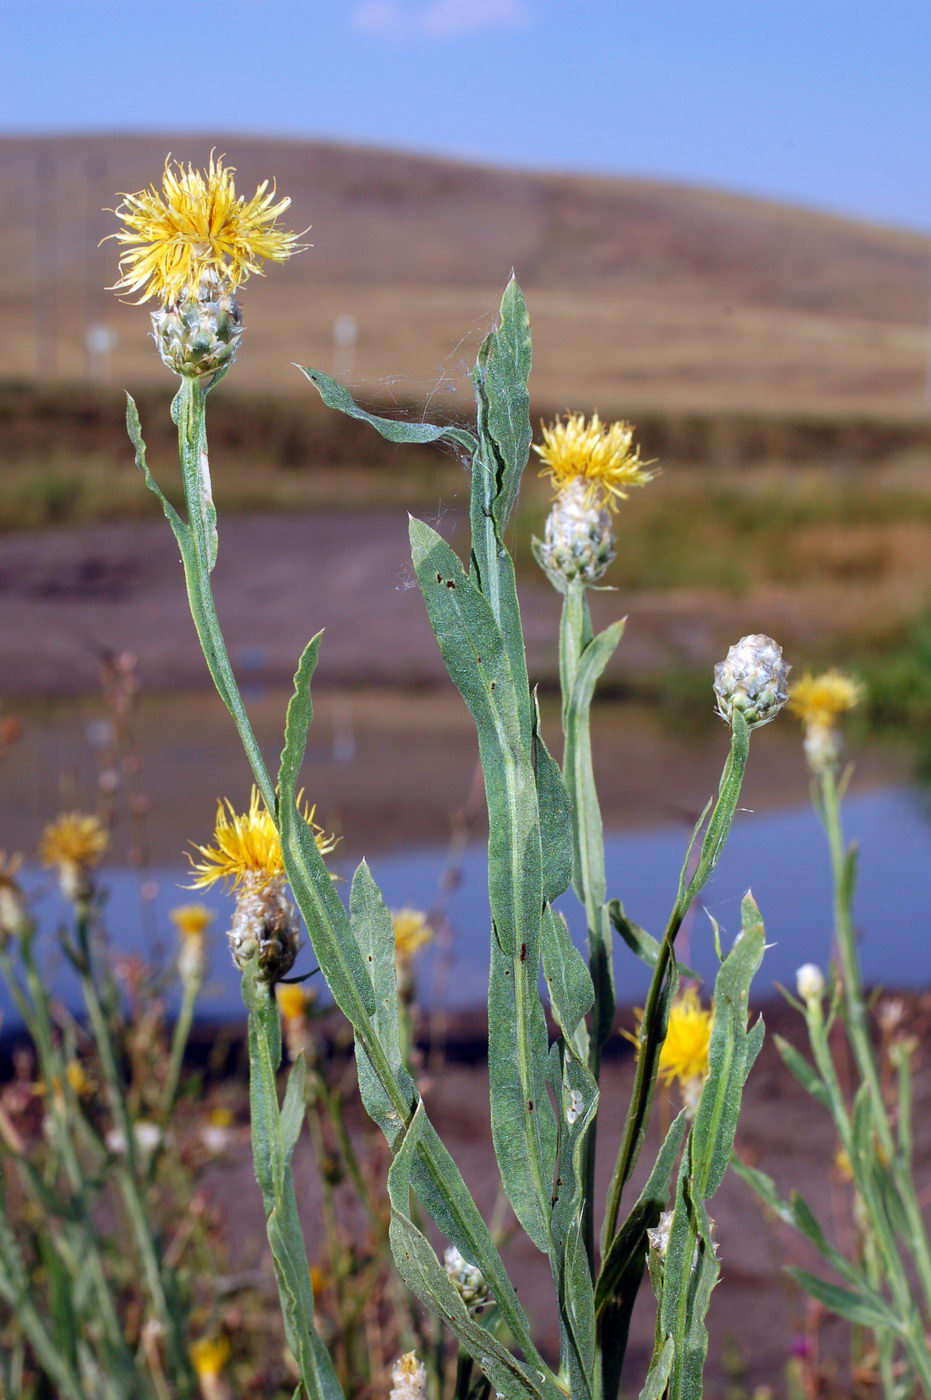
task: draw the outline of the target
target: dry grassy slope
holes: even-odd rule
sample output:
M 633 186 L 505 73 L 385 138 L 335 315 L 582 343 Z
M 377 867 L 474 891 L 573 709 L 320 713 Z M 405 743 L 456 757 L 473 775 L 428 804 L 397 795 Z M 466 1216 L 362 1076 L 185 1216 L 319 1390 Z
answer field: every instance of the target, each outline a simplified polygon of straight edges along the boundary
M 359 324 L 359 346 L 347 373 L 357 384 L 399 397 L 457 390 L 509 269 L 514 264 L 529 296 L 536 334 L 536 391 L 542 403 L 739 408 L 911 414 L 921 409 L 926 355 L 929 238 L 719 192 L 643 181 L 506 171 L 416 156 L 309 142 L 218 136 L 215 143 L 237 167 L 243 189 L 272 174 L 293 200 L 294 222 L 313 225 L 314 250 L 248 289 L 249 341 L 237 379 L 254 387 L 288 386 L 288 362 L 298 360 L 333 369 L 333 317 L 351 313 Z M 85 373 L 84 327 L 104 321 L 119 333 L 120 380 L 159 372 L 145 339 L 145 311 L 119 305 L 100 289 L 114 277 L 115 245 L 95 246 L 114 221 L 99 211 L 123 191 L 157 179 L 165 151 L 201 163 L 210 149 L 205 137 L 0 138 L 0 240 L 0 306 L 7 329 L 0 351 L 0 375 L 32 375 L 38 356 L 53 357 L 55 373 L 75 377 Z M 36 296 L 37 269 L 44 269 L 43 292 Z

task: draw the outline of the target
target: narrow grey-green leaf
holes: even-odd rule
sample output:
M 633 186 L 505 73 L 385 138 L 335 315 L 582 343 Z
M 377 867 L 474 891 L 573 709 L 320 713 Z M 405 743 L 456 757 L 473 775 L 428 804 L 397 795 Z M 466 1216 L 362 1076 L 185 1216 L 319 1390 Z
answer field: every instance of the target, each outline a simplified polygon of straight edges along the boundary
M 179 543 L 184 549 L 189 539 L 189 529 L 165 495 L 148 466 L 146 445 L 143 436 L 137 406 L 132 396 L 127 393 L 126 423 L 128 435 L 135 450 L 135 459 L 136 465 L 142 473 L 147 487 L 156 495 Z
M 543 919 L 543 973 L 550 995 L 553 1015 L 566 1041 L 575 1047 L 578 1054 L 585 1054 L 584 1048 L 576 1045 L 576 1034 L 580 1023 L 594 1004 L 594 991 L 589 970 L 581 953 L 572 941 L 564 917 L 548 906 Z
M 533 762 L 536 779 L 541 844 L 543 857 L 543 898 L 551 904 L 567 889 L 572 877 L 573 859 L 572 804 L 559 766 L 552 757 L 540 733 L 538 708 L 534 703 Z
M 799 1268 L 790 1268 L 788 1272 L 802 1288 L 831 1311 L 853 1323 L 872 1328 L 888 1328 L 898 1333 L 902 1331 L 899 1320 L 882 1298 L 875 1294 L 841 1288 Z
M 633 953 L 650 968 L 655 968 L 659 955 L 660 945 L 659 941 L 627 917 L 622 902 L 613 899 L 607 906 L 612 925 Z M 680 976 L 698 982 L 703 980 L 699 974 L 680 961 L 678 965 Z
M 285 1164 L 290 1162 L 304 1123 L 306 1104 L 305 1106 L 306 1062 L 302 1052 L 293 1063 L 289 1073 L 280 1115 L 280 1128 L 282 1147 Z
M 674 1338 L 668 1334 L 658 1355 L 653 1359 L 643 1387 L 638 1400 L 663 1400 L 672 1370 L 675 1353 Z
M 446 438 L 472 454 L 478 446 L 475 436 L 468 430 L 450 425 L 440 425 L 391 419 L 369 413 L 357 405 L 346 389 L 335 380 L 321 371 L 310 367 L 298 366 L 318 391 L 325 404 L 347 416 L 368 423 L 384 438 L 395 443 L 428 444 Z
M 404 1135 L 388 1173 L 388 1190 L 391 1207 L 390 1243 L 395 1264 L 403 1280 L 419 1299 L 446 1323 L 498 1392 L 508 1400 L 560 1400 L 559 1392 L 543 1375 L 535 1374 L 515 1357 L 472 1317 L 429 1243 L 411 1219 L 409 1201 L 413 1169 L 423 1123 L 423 1108 L 419 1106 Z
M 473 376 L 478 398 L 485 411 L 480 417 L 480 436 L 492 445 L 493 456 L 489 465 L 495 476 L 490 505 L 498 533 L 503 532 L 516 499 L 532 438 L 529 416 L 529 396 L 527 387 L 532 357 L 529 315 L 517 280 L 512 276 L 502 297 L 497 326 L 483 344 Z
M 694 1122 L 691 1146 L 695 1188 L 702 1200 L 714 1195 L 725 1175 L 732 1150 L 747 1071 L 747 1021 L 750 984 L 762 960 L 765 938 L 763 922 L 753 898 L 748 893 L 742 903 L 742 930 L 720 968 L 715 982 L 713 1023 L 709 1047 L 709 1069 Z
M 830 1092 L 815 1069 L 792 1044 L 779 1035 L 774 1035 L 773 1042 L 784 1063 L 798 1083 L 810 1093 L 815 1099 L 829 1109 L 831 1104 Z

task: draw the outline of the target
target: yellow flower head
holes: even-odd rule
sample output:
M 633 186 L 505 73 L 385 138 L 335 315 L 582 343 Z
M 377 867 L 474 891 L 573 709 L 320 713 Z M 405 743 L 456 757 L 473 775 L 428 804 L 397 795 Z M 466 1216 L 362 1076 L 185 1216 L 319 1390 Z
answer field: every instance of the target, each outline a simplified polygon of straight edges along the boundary
M 175 907 L 170 912 L 170 917 L 182 939 L 187 940 L 202 939 L 216 915 L 203 903 L 191 903 Z
M 264 884 L 285 873 L 279 835 L 273 819 L 261 799 L 257 790 L 253 786 L 248 812 L 239 814 L 227 799 L 218 803 L 213 845 L 203 846 L 191 843 L 203 859 L 198 862 L 188 855 L 195 877 L 190 889 L 206 888 L 222 880 L 226 880 L 228 889 L 235 890 L 252 876 Z M 337 845 L 337 838 L 327 835 L 314 820 L 315 808 L 304 805 L 303 815 L 314 836 L 321 855 L 329 854 Z
M 78 1097 L 88 1097 L 94 1092 L 95 1086 L 93 1081 L 88 1075 L 80 1061 L 76 1059 L 72 1059 L 67 1062 L 65 1070 L 66 1077 L 71 1088 Z
M 43 865 L 49 867 L 90 869 L 96 867 L 108 844 L 108 834 L 96 816 L 73 812 L 64 814 L 45 826 L 41 836 L 39 852 Z
M 420 949 L 433 941 L 434 933 L 428 922 L 427 915 L 422 911 L 407 907 L 391 912 L 394 933 L 396 958 L 401 963 L 409 963 Z
M 645 485 L 656 474 L 645 469 L 651 464 L 642 462 L 638 448 L 633 446 L 634 427 L 624 420 L 603 425 L 596 412 L 589 421 L 581 414 L 571 414 L 548 425 L 542 424 L 543 445 L 534 445 L 534 449 L 545 463 L 539 474 L 550 477 L 557 495 L 580 478 L 587 486 L 587 504 L 616 509 L 620 499 L 626 499 L 630 487 Z
M 308 1002 L 307 994 L 301 985 L 292 983 L 291 984 L 279 982 L 275 987 L 279 1010 L 285 1021 L 298 1021 L 304 1018 Z
M 709 1065 L 709 1049 L 714 1009 L 703 1010 L 696 988 L 690 986 L 674 1002 L 670 1010 L 667 1033 L 660 1055 L 659 1076 L 668 1084 L 677 1080 L 682 1088 L 697 1080 L 702 1080 L 707 1076 Z M 636 1035 L 623 1034 L 636 1045 L 639 1054 L 641 1043 L 642 1008 L 634 1012 L 637 1025 Z
M 137 305 L 154 296 L 166 303 L 176 301 L 184 291 L 195 291 L 204 273 L 215 273 L 223 283 L 235 288 L 253 273 L 261 274 L 261 260 L 281 262 L 307 246 L 297 242 L 301 235 L 275 228 L 276 219 L 290 207 L 290 198 L 277 199 L 275 186 L 263 181 L 250 201 L 236 194 L 233 169 L 211 154 L 207 172 L 166 160 L 160 192 L 153 186 L 133 194 L 124 194 L 115 214 L 126 226 L 111 237 L 126 247 L 119 261 L 120 279 L 111 290 L 128 293 L 142 292 Z
M 833 728 L 842 714 L 856 707 L 863 700 L 865 692 L 862 684 L 839 670 L 833 669 L 816 676 L 808 672 L 790 688 L 788 707 L 808 727 Z
M 224 1335 L 216 1338 L 202 1338 L 193 1343 L 190 1348 L 191 1360 L 198 1378 L 202 1379 L 219 1377 L 227 1364 L 231 1353 L 230 1343 Z

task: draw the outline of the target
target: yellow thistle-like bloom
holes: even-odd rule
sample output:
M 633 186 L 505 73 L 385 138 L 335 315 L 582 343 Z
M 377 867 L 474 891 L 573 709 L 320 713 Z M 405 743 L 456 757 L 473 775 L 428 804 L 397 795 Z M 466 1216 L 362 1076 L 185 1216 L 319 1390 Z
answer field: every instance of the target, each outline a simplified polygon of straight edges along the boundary
M 807 726 L 834 727 L 841 715 L 861 704 L 865 694 L 862 684 L 836 668 L 816 676 L 808 672 L 792 686 L 789 693 L 788 708 Z
M 584 483 L 585 504 L 590 507 L 617 509 L 619 500 L 627 498 L 631 487 L 645 485 L 656 474 L 646 469 L 652 464 L 642 462 L 639 451 L 633 444 L 634 427 L 623 420 L 604 425 L 596 412 L 589 421 L 581 414 L 571 414 L 548 425 L 542 423 L 543 446 L 535 445 L 534 449 L 545 463 L 539 474 L 551 477 L 557 496 L 579 481 Z
M 302 986 L 295 984 L 278 983 L 275 989 L 280 1013 L 286 1022 L 303 1020 L 306 1012 L 308 1001 L 307 995 Z
M 253 786 L 248 812 L 238 814 L 229 799 L 218 803 L 213 845 L 191 845 L 204 858 L 199 862 L 188 856 L 195 878 L 189 888 L 196 889 L 209 887 L 220 881 L 226 881 L 228 889 L 235 891 L 247 883 L 267 884 L 285 874 L 279 834 L 273 820 L 257 790 Z M 314 836 L 318 849 L 322 855 L 330 854 L 338 843 L 337 838 L 328 835 L 314 820 L 315 808 L 304 806 L 302 813 Z
M 410 907 L 406 907 L 391 913 L 394 934 L 396 959 L 402 964 L 409 964 L 419 950 L 433 941 L 434 933 L 424 912 Z
M 809 766 L 814 774 L 822 776 L 831 771 L 840 760 L 843 744 L 839 721 L 841 716 L 858 705 L 864 697 L 864 687 L 851 677 L 837 670 L 831 670 L 816 676 L 808 673 L 791 687 L 788 704 L 790 711 L 800 718 L 804 726 L 804 747 Z
M 251 199 L 236 195 L 233 167 L 224 167 L 223 158 L 211 158 L 206 172 L 166 160 L 160 192 L 153 186 L 133 194 L 124 194 L 115 214 L 126 226 L 111 237 L 126 248 L 119 261 L 120 278 L 111 290 L 130 294 L 141 292 L 137 305 L 154 296 L 168 303 L 195 292 L 204 274 L 214 274 L 225 284 L 234 289 L 254 273 L 261 275 L 261 261 L 282 262 L 305 247 L 298 242 L 301 235 L 274 227 L 277 220 L 290 206 L 290 198 L 277 199 L 275 186 L 263 181 Z
M 216 1338 L 202 1338 L 194 1342 L 190 1348 L 191 1361 L 199 1379 L 219 1377 L 229 1361 L 231 1352 L 230 1343 L 224 1335 Z
M 92 868 L 98 864 L 108 844 L 108 835 L 98 818 L 92 815 L 73 812 L 64 814 L 45 826 L 41 837 L 39 851 L 42 862 L 46 867 L 78 866 Z
M 682 1090 L 703 1081 L 708 1074 L 710 1041 L 713 1019 L 713 1009 L 702 1009 L 697 989 L 689 987 L 674 1001 L 670 1011 L 666 1038 L 660 1054 L 659 1075 L 667 1085 L 677 1080 Z M 643 1010 L 638 1007 L 634 1013 L 637 1026 L 636 1033 L 622 1032 L 636 1047 L 640 1054 Z
M 171 910 L 169 916 L 182 939 L 201 939 L 215 919 L 215 913 L 202 903 L 193 903 L 179 906 Z

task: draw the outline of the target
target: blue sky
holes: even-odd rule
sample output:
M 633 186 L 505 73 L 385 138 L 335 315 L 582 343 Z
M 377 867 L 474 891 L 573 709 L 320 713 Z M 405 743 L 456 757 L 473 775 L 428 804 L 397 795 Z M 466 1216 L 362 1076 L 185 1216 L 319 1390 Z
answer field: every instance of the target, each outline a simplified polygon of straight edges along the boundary
M 63 130 L 242 132 L 332 138 L 518 165 L 681 179 L 780 198 L 931 230 L 931 0 L 619 0 L 205 0 L 31 0 L 6 7 L 0 51 L 0 133 Z

